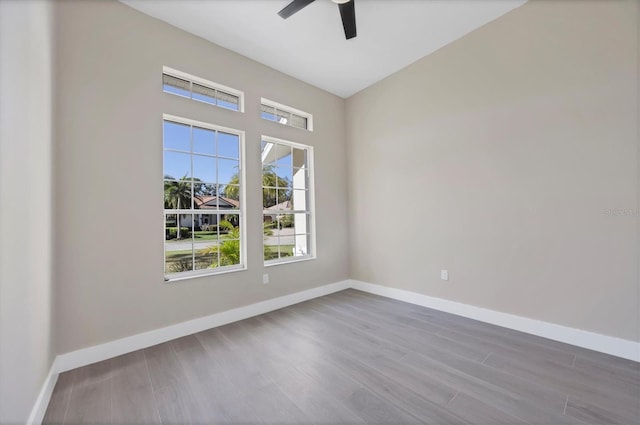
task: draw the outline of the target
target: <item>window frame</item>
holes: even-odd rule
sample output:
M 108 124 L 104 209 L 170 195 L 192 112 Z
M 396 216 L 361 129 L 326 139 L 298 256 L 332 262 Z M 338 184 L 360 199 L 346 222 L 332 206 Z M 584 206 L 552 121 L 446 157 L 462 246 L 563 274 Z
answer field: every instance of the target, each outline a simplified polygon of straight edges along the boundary
M 312 260 L 317 258 L 316 244 L 315 201 L 314 154 L 313 146 L 265 135 L 263 133 L 260 140 L 262 146 L 262 142 L 275 143 L 289 146 L 293 148 L 304 149 L 306 153 L 308 172 L 308 202 L 307 209 L 304 214 L 308 214 L 309 238 L 308 245 L 309 253 L 304 256 L 294 256 L 268 260 L 263 259 L 263 266 L 268 267 L 297 262 Z M 263 159 L 261 150 L 260 172 L 260 176 L 262 176 Z M 264 203 L 261 210 L 262 220 L 264 224 Z M 261 180 L 261 191 L 264 187 L 263 183 Z M 290 214 L 295 214 L 295 210 L 291 210 Z M 262 245 L 264 250 L 264 239 Z
M 313 132 L 313 115 L 310 113 L 276 102 L 265 98 L 261 98 L 261 109 L 260 114 L 262 119 L 269 122 L 273 122 L 285 126 Z M 262 117 L 262 107 L 264 106 L 273 108 L 279 111 L 287 112 L 290 114 L 294 114 L 306 119 L 307 120 L 307 124 L 306 128 L 302 127 L 295 126 L 289 123 L 289 122 L 285 124 L 280 122 L 277 120 L 271 120 Z
M 244 92 L 206 79 L 171 68 L 167 66 L 163 66 L 162 76 L 167 75 L 190 82 L 190 96 L 181 95 L 176 93 L 168 92 L 163 89 L 163 93 L 165 93 L 192 100 L 198 102 L 230 111 L 244 113 Z M 238 110 L 236 110 L 219 105 L 216 103 L 215 105 L 193 97 L 193 85 L 194 83 L 208 88 L 238 97 Z
M 195 120 L 170 114 L 163 113 L 161 122 L 163 126 L 162 135 L 162 151 L 163 159 L 162 182 L 164 186 L 164 157 L 166 150 L 164 146 L 164 122 L 169 121 L 174 123 L 237 135 L 239 138 L 239 190 L 240 194 L 239 199 L 240 206 L 238 209 L 240 232 L 240 262 L 238 265 L 226 266 L 166 274 L 166 233 L 162 231 L 163 237 L 162 249 L 163 253 L 163 271 L 165 283 L 169 283 L 192 278 L 215 275 L 247 270 L 246 192 L 245 136 L 245 131 Z M 162 207 L 163 218 L 163 230 L 166 225 L 166 218 L 168 214 L 179 214 L 180 210 L 184 214 L 197 214 L 198 210 L 193 208 L 176 210 L 164 208 L 164 196 Z M 208 214 L 220 214 L 220 209 Z M 190 155 L 193 159 L 193 150 Z

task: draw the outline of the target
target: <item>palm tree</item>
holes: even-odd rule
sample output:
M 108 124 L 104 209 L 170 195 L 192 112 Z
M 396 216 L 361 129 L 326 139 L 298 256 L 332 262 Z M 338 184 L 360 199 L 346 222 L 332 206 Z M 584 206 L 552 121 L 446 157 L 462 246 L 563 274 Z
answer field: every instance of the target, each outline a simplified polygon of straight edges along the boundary
M 270 189 L 263 188 L 263 207 L 269 207 L 291 199 L 291 183 L 289 179 L 277 176 L 274 165 L 263 166 L 262 181 L 263 187 L 274 187 L 278 186 L 279 190 L 268 188 Z M 229 184 L 224 191 L 223 196 L 236 200 L 239 199 L 239 195 L 238 190 L 239 186 L 239 177 L 236 172 L 230 179 Z
M 179 210 L 182 208 L 190 208 L 192 193 L 192 180 L 185 175 L 180 180 L 176 180 L 173 176 L 165 175 L 164 190 L 164 196 L 165 208 Z M 180 221 L 180 215 L 178 211 L 176 224 L 177 226 L 177 239 L 180 239 L 180 232 L 181 228 Z M 195 197 L 200 198 L 197 194 Z
M 218 226 L 227 230 L 227 234 L 221 237 L 222 240 L 219 247 L 219 266 L 224 266 L 240 264 L 240 228 L 227 220 L 221 220 Z M 274 235 L 271 229 L 271 223 L 263 223 L 264 231 L 264 238 Z M 204 249 L 200 252 L 204 255 L 213 254 L 217 254 L 217 246 L 211 246 Z M 269 247 L 264 245 L 263 249 L 265 258 L 266 259 L 271 251 Z M 218 264 L 214 263 L 211 267 L 218 267 Z

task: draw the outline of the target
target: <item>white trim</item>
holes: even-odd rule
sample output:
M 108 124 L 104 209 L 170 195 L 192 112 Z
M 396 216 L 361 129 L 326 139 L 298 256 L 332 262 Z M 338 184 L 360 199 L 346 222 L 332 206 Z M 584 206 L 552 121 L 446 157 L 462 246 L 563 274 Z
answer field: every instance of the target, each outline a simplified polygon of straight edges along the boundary
M 50 401 L 51 396 L 58 378 L 58 374 L 54 370 L 54 365 L 52 365 L 42 387 L 26 423 L 28 425 L 40 425 L 44 418 L 45 413 Z
M 171 121 L 179 124 L 183 124 L 222 132 L 229 133 L 237 135 L 241 135 L 243 141 L 245 137 L 245 131 L 236 129 L 230 127 L 226 127 L 215 124 L 205 122 L 192 119 L 164 113 L 162 114 L 163 120 Z
M 240 264 L 236 265 L 209 269 L 194 270 L 169 274 L 163 273 L 164 279 L 163 283 L 173 283 L 184 280 L 227 273 L 247 270 L 247 248 L 246 215 L 245 211 L 246 199 L 246 187 L 245 132 L 241 130 L 163 113 L 163 128 L 165 121 L 212 130 L 218 132 L 233 134 L 239 137 L 239 174 L 240 209 L 224 210 L 225 214 L 238 214 L 240 222 Z M 177 210 L 165 209 L 163 212 L 163 218 L 168 214 L 195 214 L 196 210 L 191 209 L 183 209 Z M 166 265 L 166 242 L 163 231 L 163 270 Z M 221 210 L 209 210 L 205 213 L 201 210 L 197 210 L 204 214 L 221 214 Z M 192 150 L 184 153 L 193 157 L 194 154 Z M 164 148 L 163 142 L 163 158 L 166 151 L 173 151 Z M 213 158 L 220 158 L 215 150 L 217 155 L 209 156 Z M 164 181 L 164 169 L 163 171 L 163 183 Z M 163 131 L 163 141 L 164 139 L 164 129 Z
M 394 288 L 353 280 L 346 280 L 275 298 L 139 334 L 57 356 L 29 419 L 37 419 L 40 413 L 44 414 L 49 399 L 59 373 L 158 344 L 215 327 L 252 317 L 325 295 L 351 288 L 485 322 L 620 357 L 635 361 L 640 361 L 640 343 L 505 313 Z
M 308 255 L 309 256 L 302 256 L 294 257 L 294 256 L 277 259 L 267 260 L 269 261 L 264 263 L 264 267 L 271 267 L 281 265 L 307 261 L 313 260 L 317 257 Z
M 259 315 L 305 301 L 350 288 L 349 280 L 339 282 L 333 283 L 303 291 L 290 294 L 196 319 L 127 337 L 95 346 L 85 348 L 57 356 L 52 367 L 52 372 L 59 373 L 104 360 L 202 331 Z
M 167 66 L 163 66 L 163 73 L 171 76 L 185 80 L 223 92 L 239 97 L 238 112 L 244 113 L 244 92 L 234 88 L 227 86 L 190 74 L 171 68 Z M 228 110 L 230 108 L 221 107 Z
M 627 359 L 640 362 L 640 342 L 632 341 L 556 324 L 497 311 L 425 295 L 409 291 L 350 279 L 351 288 L 397 300 L 414 304 L 515 330 L 569 344 Z
M 315 218 L 316 214 L 315 207 L 315 177 L 314 150 L 313 146 L 303 144 L 265 135 L 261 135 L 261 142 L 280 144 L 307 151 L 306 165 L 308 172 L 308 210 L 295 210 L 291 211 L 287 210 L 287 213 L 304 213 L 309 215 L 309 229 L 307 234 L 309 235 L 309 251 L 308 255 L 301 257 L 285 257 L 285 259 L 275 259 L 263 261 L 263 265 L 267 267 L 275 265 L 286 264 L 301 261 L 317 259 L 316 242 L 316 223 Z M 262 159 L 262 163 L 266 159 L 263 152 Z M 274 215 L 284 212 L 276 210 Z M 265 211 L 263 206 L 263 216 Z

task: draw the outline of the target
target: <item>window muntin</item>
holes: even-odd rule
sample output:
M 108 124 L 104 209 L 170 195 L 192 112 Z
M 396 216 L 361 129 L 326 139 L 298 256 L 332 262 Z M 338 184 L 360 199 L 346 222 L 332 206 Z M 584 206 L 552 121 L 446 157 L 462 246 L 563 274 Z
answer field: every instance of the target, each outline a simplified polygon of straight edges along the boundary
M 244 269 L 244 182 L 242 158 L 244 132 L 177 117 L 165 115 L 163 120 L 164 206 L 165 225 L 164 264 L 165 276 L 170 279 Z
M 262 140 L 263 220 L 264 231 L 263 240 L 263 257 L 266 265 L 311 258 L 315 255 L 313 240 L 314 233 L 313 227 L 312 147 L 269 137 L 263 136 Z
M 244 95 L 241 91 L 188 74 L 168 67 L 163 67 L 163 91 L 169 93 L 189 98 L 201 102 L 231 110 L 243 112 L 244 106 Z
M 261 118 L 281 124 L 312 131 L 312 122 L 313 118 L 311 114 L 264 98 L 261 98 Z

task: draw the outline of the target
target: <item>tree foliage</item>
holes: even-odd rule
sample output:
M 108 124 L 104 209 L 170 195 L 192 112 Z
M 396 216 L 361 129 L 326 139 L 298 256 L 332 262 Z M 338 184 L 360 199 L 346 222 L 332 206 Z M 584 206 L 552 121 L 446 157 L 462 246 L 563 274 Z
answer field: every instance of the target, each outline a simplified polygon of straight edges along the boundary
M 263 167 L 262 177 L 263 195 L 263 207 L 267 208 L 283 202 L 291 200 L 292 190 L 292 182 L 287 178 L 281 177 L 276 174 L 274 166 L 270 165 Z M 239 177 L 236 172 L 231 178 L 228 186 L 224 190 L 222 196 L 232 199 L 239 200 Z

